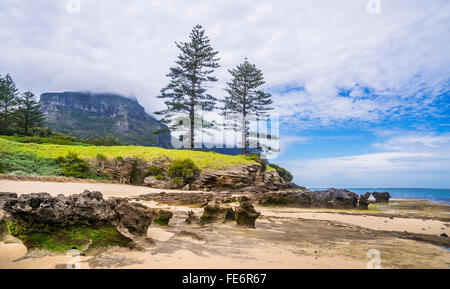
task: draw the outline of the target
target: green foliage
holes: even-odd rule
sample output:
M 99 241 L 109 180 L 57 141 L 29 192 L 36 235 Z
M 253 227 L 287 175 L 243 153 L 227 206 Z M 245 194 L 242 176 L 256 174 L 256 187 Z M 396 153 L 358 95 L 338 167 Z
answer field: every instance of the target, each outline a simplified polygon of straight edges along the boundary
M 176 177 L 172 178 L 173 183 L 178 186 L 180 187 L 183 186 L 183 178 L 181 177 Z
M 88 163 L 84 160 L 78 157 L 78 155 L 70 151 L 67 156 L 63 157 L 59 157 L 55 160 L 61 167 L 63 170 L 63 175 L 67 177 L 84 178 L 94 178 L 95 176 L 91 171 Z
M 239 201 L 234 197 L 231 197 L 222 202 L 225 203 L 234 203 Z
M 63 253 L 71 249 L 75 248 L 81 251 L 88 248 L 97 248 L 111 246 L 116 246 L 127 247 L 131 241 L 119 233 L 112 224 L 105 223 L 91 224 L 90 226 L 82 225 L 77 225 L 69 227 L 53 226 L 46 224 L 24 224 L 9 222 L 7 224 L 9 234 L 21 240 L 26 245 L 28 249 L 37 248 L 48 250 L 54 252 Z
M 34 94 L 28 91 L 21 95 L 18 99 L 18 107 L 15 112 L 16 120 L 16 124 L 20 132 L 26 136 L 32 134 L 32 129 L 36 127 L 41 127 L 43 123 L 45 118 L 43 113 L 40 109 L 40 105 L 36 98 Z
M 266 160 L 262 159 L 260 155 L 256 153 L 251 153 L 253 154 L 246 155 L 246 157 L 249 161 L 250 160 L 260 163 L 263 167 L 264 171 L 266 168 L 267 164 Z
M 125 159 L 121 156 L 117 156 L 116 159 L 118 162 L 123 162 L 124 160 Z
M 154 222 L 161 226 L 168 226 L 168 225 L 170 218 L 167 218 L 169 217 L 162 215 L 160 215 L 155 218 Z
M 99 146 L 123 146 L 127 145 L 126 143 L 112 137 L 108 136 L 105 137 L 89 138 L 82 141 L 85 143 L 94 145 Z
M 78 145 L 65 145 L 22 143 L 10 141 L 0 136 L 0 152 L 17 153 L 31 153 L 40 158 L 48 158 L 53 159 L 61 156 L 65 156 L 70 152 L 74 152 L 82 159 L 95 161 L 98 154 L 101 154 L 112 160 L 118 157 L 123 160 L 122 156 L 138 158 L 148 162 L 162 158 L 170 159 L 174 160 L 179 159 L 191 158 L 197 167 L 201 169 L 208 169 L 217 170 L 226 169 L 230 167 L 255 164 L 255 162 L 241 155 L 231 156 L 212 152 L 208 152 L 184 150 L 173 150 L 154 147 L 130 146 L 100 146 Z
M 159 167 L 152 165 L 148 167 L 146 173 L 147 171 L 148 175 L 155 176 L 162 175 L 163 173 L 163 169 Z
M 189 145 L 192 151 L 194 148 L 194 114 L 195 106 L 201 106 L 204 111 L 211 111 L 214 107 L 217 99 L 206 92 L 206 83 L 218 81 L 215 77 L 211 76 L 215 68 L 219 67 L 217 56 L 218 52 L 213 50 L 209 40 L 201 26 L 197 25 L 192 30 L 189 36 L 190 41 L 183 43 L 175 43 L 181 52 L 176 62 L 177 66 L 171 68 L 168 76 L 170 80 L 169 84 L 161 90 L 161 95 L 157 97 L 167 99 L 166 103 L 166 109 L 155 113 L 163 116 L 162 122 L 167 124 L 171 123 L 176 117 L 177 112 L 184 114 L 189 118 L 190 124 L 189 135 L 191 140 Z M 171 129 L 176 129 L 179 125 L 172 125 Z
M 162 181 L 166 179 L 166 178 L 162 173 L 160 174 L 159 174 L 155 176 L 156 180 Z
M 106 156 L 105 156 L 102 154 L 97 154 L 96 159 L 99 161 L 103 162 L 107 160 Z
M 8 135 L 14 132 L 15 127 L 14 116 L 17 108 L 16 107 L 18 103 L 18 90 L 13 80 L 9 74 L 4 77 L 0 77 L 0 134 L 4 134 Z
M 274 197 L 270 196 L 264 201 L 266 202 L 261 203 L 262 205 L 267 206 L 272 206 L 287 205 L 288 203 L 287 199 L 282 197 Z
M 54 159 L 38 157 L 32 153 L 26 153 L 18 152 L 14 153 L 4 152 L 0 152 L 0 170 L 3 173 L 19 175 L 28 175 L 49 176 L 60 175 L 62 174 L 62 170 L 58 164 Z
M 291 182 L 293 179 L 293 175 L 287 170 L 275 164 L 270 164 L 269 166 L 275 169 L 281 178 L 287 182 Z
M 173 161 L 171 165 L 167 170 L 167 174 L 172 177 L 172 180 L 178 185 L 180 181 L 183 184 L 190 184 L 193 182 L 200 171 L 199 169 L 191 159 L 187 158 L 186 159 Z M 177 181 L 174 180 L 177 179 Z
M 251 64 L 245 59 L 244 63 L 238 65 L 235 69 L 229 70 L 232 77 L 231 82 L 227 82 L 227 88 L 225 89 L 228 94 L 224 99 L 223 114 L 235 114 L 241 117 L 239 121 L 242 125 L 241 129 L 242 133 L 243 144 L 242 152 L 245 156 L 247 149 L 249 136 L 250 134 L 248 124 L 248 116 L 255 115 L 263 115 L 268 111 L 274 109 L 269 106 L 272 104 L 271 95 L 258 88 L 264 84 L 265 84 L 263 73 L 253 64 Z M 260 148 L 259 135 L 257 134 L 258 149 Z

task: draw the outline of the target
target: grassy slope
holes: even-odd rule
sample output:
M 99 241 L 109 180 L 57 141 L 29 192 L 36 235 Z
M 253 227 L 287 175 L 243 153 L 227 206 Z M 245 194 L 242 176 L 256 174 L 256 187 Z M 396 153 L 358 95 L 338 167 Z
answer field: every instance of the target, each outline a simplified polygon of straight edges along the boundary
M 79 157 L 87 159 L 95 159 L 97 154 L 101 154 L 110 159 L 118 157 L 136 157 L 145 160 L 150 160 L 165 156 L 171 159 L 178 159 L 191 158 L 200 169 L 224 169 L 235 166 L 255 164 L 255 162 L 243 156 L 232 156 L 220 154 L 213 152 L 204 152 L 185 150 L 173 150 L 154 147 L 132 146 L 90 146 L 64 145 L 24 143 L 13 142 L 0 138 L 0 152 L 7 152 L 12 153 L 19 152 L 30 153 L 34 154 L 38 157 L 49 158 L 56 158 L 61 156 L 65 156 L 70 152 L 76 153 Z

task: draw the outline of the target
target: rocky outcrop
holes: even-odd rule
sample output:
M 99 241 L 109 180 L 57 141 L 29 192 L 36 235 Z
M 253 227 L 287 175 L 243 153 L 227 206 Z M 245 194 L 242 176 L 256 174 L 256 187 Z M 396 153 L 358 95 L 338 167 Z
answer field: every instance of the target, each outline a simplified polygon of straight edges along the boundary
M 170 193 L 163 192 L 159 193 L 152 193 L 144 195 L 141 195 L 137 197 L 139 200 L 146 201 L 154 201 L 160 203 L 172 205 L 190 206 L 194 205 L 203 207 L 207 205 L 215 196 L 211 193 L 195 193 L 191 192 L 181 193 Z
M 215 199 L 207 204 L 204 208 L 204 212 L 200 219 L 200 224 L 214 223 L 217 222 L 222 223 L 228 221 L 235 221 L 239 225 L 251 228 L 255 228 L 255 223 L 256 219 L 260 216 L 260 213 L 255 210 L 249 198 L 243 196 L 240 201 L 240 206 L 234 209 L 228 204 L 224 204 L 220 198 Z M 195 223 L 196 218 L 192 211 L 190 212 L 186 221 L 189 224 Z
M 243 197 L 240 202 L 240 206 L 239 207 L 235 209 L 235 219 L 237 224 L 243 226 L 245 226 L 251 228 L 255 228 L 255 223 L 256 219 L 260 216 L 260 212 L 257 212 L 251 202 L 247 197 Z
M 283 189 L 295 188 L 297 186 L 291 182 L 286 182 L 280 177 L 276 171 L 267 172 L 264 165 L 259 164 L 254 164 L 252 165 L 246 166 L 239 169 L 231 169 L 224 171 L 208 171 L 202 172 L 195 182 L 194 182 L 192 187 L 195 189 L 220 190 L 238 190 L 250 188 L 254 188 L 260 191 L 278 190 Z
M 3 241 L 8 238 L 8 231 L 7 227 L 6 222 L 8 218 L 8 215 L 3 209 L 4 204 L 10 199 L 14 199 L 17 198 L 17 194 L 15 193 L 0 192 L 0 241 Z
M 261 205 L 289 206 L 311 208 L 329 208 L 352 209 L 367 209 L 366 205 L 368 197 L 367 195 L 362 196 L 362 197 L 355 193 L 346 190 L 330 189 L 323 191 L 312 192 L 306 189 L 302 189 L 301 191 L 289 192 L 283 192 L 279 193 L 275 192 L 263 193 L 257 193 L 252 196 L 251 197 L 253 201 Z
M 24 194 L 17 198 L 10 198 L 4 204 L 3 209 L 9 216 L 9 230 L 12 235 L 22 240 L 28 249 L 40 248 L 60 252 L 73 248 L 84 250 L 91 248 L 111 246 L 136 247 L 138 237 L 145 237 L 148 227 L 155 216 L 155 212 L 139 203 L 131 203 L 124 199 L 116 199 L 104 200 L 100 192 L 85 191 L 84 193 L 68 196 L 60 195 L 54 197 L 47 193 Z
M 215 199 L 207 204 L 204 208 L 204 212 L 200 219 L 203 223 L 224 222 L 228 220 L 234 220 L 235 218 L 233 209 L 228 205 L 222 203 L 219 199 Z
M 162 226 L 168 226 L 169 224 L 170 219 L 173 217 L 173 213 L 169 211 L 165 210 L 159 210 L 155 218 L 155 223 Z
M 390 198 L 391 198 L 390 194 L 387 192 L 373 192 L 372 195 L 374 196 L 376 204 L 377 203 L 388 203 Z
M 156 212 L 148 207 L 138 203 L 130 203 L 124 199 L 112 199 L 107 202 L 114 204 L 118 219 L 118 223 L 125 227 L 130 233 L 135 235 L 142 236 L 146 235 L 149 226 L 156 216 Z
M 189 211 L 188 213 L 188 217 L 186 218 L 185 223 L 190 224 L 198 224 L 200 223 L 200 219 L 196 216 L 195 215 L 194 211 Z
M 359 197 L 358 204 L 357 208 L 360 209 L 368 209 L 369 203 L 369 199 L 371 194 L 369 193 L 365 193 L 367 194 L 361 195 Z

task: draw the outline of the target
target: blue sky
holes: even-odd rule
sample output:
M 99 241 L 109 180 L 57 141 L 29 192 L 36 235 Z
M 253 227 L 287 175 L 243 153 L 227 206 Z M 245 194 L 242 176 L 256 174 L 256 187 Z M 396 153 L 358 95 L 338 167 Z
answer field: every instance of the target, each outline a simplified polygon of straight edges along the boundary
M 10 73 L 21 90 L 31 90 L 36 93 L 74 90 L 78 91 L 111 92 L 136 97 L 150 114 L 162 108 L 162 102 L 154 98 L 168 81 L 165 76 L 178 53 L 173 41 L 184 41 L 193 25 L 202 24 L 213 45 L 219 52 L 221 68 L 215 71 L 219 81 L 210 87 L 210 93 L 222 99 L 224 85 L 229 79 L 228 70 L 241 62 L 246 57 L 264 71 L 266 82 L 265 89 L 273 94 L 276 112 L 281 115 L 281 138 L 282 154 L 274 161 L 292 171 L 298 184 L 313 187 L 450 187 L 450 52 L 450 5 L 448 0 L 380 0 L 381 13 L 369 13 L 367 5 L 371 0 L 289 0 L 271 1 L 160 0 L 142 1 L 81 0 L 81 13 L 71 13 L 65 8 L 68 1 L 56 0 L 29 1 L 1 0 L 0 5 L 0 74 Z

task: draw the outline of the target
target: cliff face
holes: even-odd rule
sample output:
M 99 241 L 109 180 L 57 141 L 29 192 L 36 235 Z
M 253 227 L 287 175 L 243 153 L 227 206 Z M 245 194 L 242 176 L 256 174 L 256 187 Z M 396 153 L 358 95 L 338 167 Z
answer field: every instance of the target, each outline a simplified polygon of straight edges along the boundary
M 46 117 L 46 125 L 54 131 L 82 138 L 101 137 L 110 136 L 128 144 L 142 145 L 147 146 L 158 146 L 167 148 L 171 148 L 170 139 L 170 134 L 166 133 L 162 134 L 154 134 L 154 132 L 164 127 L 161 123 L 147 114 L 144 109 L 137 101 L 114 94 L 97 94 L 74 92 L 65 92 L 61 93 L 43 93 L 40 98 L 41 108 Z

